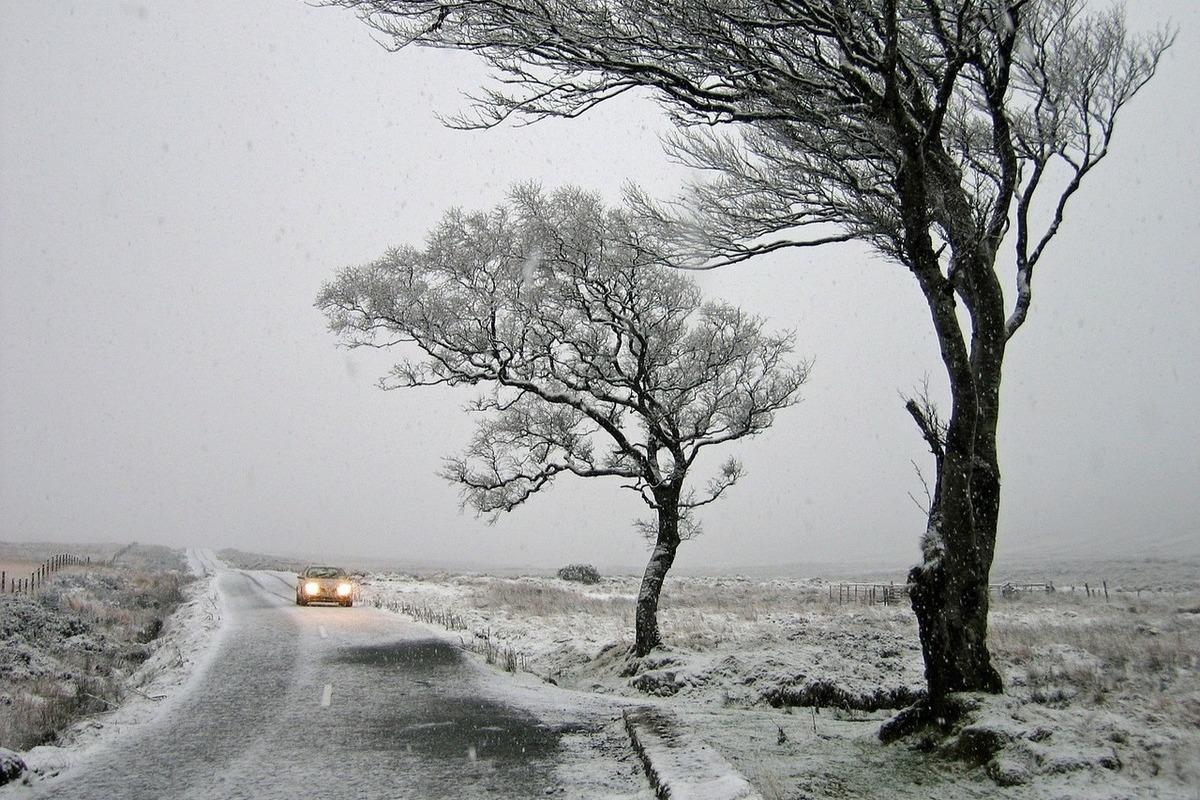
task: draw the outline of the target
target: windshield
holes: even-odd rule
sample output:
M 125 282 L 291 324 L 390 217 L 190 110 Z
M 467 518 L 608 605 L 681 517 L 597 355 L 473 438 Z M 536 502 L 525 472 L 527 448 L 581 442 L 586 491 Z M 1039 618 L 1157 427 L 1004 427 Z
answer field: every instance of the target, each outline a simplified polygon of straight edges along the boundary
M 335 578 L 344 577 L 345 573 L 342 569 L 331 567 L 309 567 L 305 573 L 305 577 L 310 578 Z

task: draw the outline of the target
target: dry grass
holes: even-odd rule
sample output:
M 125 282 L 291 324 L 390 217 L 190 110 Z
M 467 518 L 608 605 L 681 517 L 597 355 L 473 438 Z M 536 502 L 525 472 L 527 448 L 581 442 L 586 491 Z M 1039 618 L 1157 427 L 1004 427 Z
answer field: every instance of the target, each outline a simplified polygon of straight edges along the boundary
M 1079 703 L 1102 706 L 1114 695 L 1139 695 L 1173 706 L 1186 700 L 1171 690 L 1182 682 L 1194 682 L 1200 663 L 1200 621 L 1195 613 L 1180 613 L 1196 605 L 1196 596 L 1162 595 L 1106 603 L 1065 595 L 1001 602 L 994 607 L 989 639 L 992 650 L 1016 692 L 1027 693 L 1032 701 L 1052 705 Z M 1195 724 L 1200 724 L 1200 708 L 1192 708 Z
M 119 703 L 126 690 L 124 680 L 153 652 L 153 644 L 168 617 L 183 598 L 184 576 L 177 572 L 118 566 L 52 573 L 43 589 L 33 596 L 9 595 L 0 598 L 0 615 L 5 619 L 0 629 L 0 746 L 19 750 L 54 741 L 63 730 L 82 717 L 107 710 Z M 149 560 L 162 564 L 162 553 L 152 553 Z
M 542 617 L 582 613 L 610 616 L 620 616 L 630 611 L 631 601 L 623 597 L 598 596 L 579 590 L 551 585 L 541 581 L 509 580 L 494 579 L 471 587 L 470 603 L 478 609 L 500 609 L 514 615 Z
M 42 562 L 23 559 L 5 558 L 0 556 L 0 570 L 4 571 L 8 577 L 28 577 Z
M 119 703 L 121 695 L 119 683 L 113 677 L 80 675 L 68 682 L 43 678 L 16 687 L 13 695 L 0 709 L 0 730 L 6 731 L 0 738 L 0 746 L 21 750 L 55 741 L 60 732 L 81 718 L 108 710 Z
M 827 588 L 823 584 L 791 580 L 753 581 L 741 578 L 670 578 L 659 602 L 659 622 L 667 644 L 695 652 L 711 651 L 737 641 L 753 648 L 776 639 L 782 629 L 794 624 L 799 614 L 821 627 L 847 624 L 906 627 L 911 617 L 906 608 L 828 602 Z M 415 606 L 428 606 L 439 615 L 463 620 L 482 617 L 486 622 L 473 625 L 488 634 L 498 627 L 511 636 L 524 619 L 537 627 L 574 626 L 573 619 L 586 615 L 591 630 L 615 632 L 632 637 L 638 577 L 628 576 L 603 579 L 599 584 L 587 586 L 542 578 L 505 579 L 487 576 L 439 576 L 427 584 L 453 588 L 445 597 L 423 599 Z
M 709 579 L 673 578 L 668 580 L 660 599 L 660 610 L 689 626 L 702 628 L 716 621 L 731 619 L 754 621 L 771 614 L 788 613 L 825 601 L 825 594 L 818 589 L 784 581 L 763 583 L 737 579 Z M 501 579 L 489 578 L 470 582 L 470 602 L 475 608 L 504 610 L 514 615 L 531 616 L 553 616 L 583 613 L 625 618 L 631 616 L 638 587 L 636 578 L 608 579 L 592 586 L 555 585 L 542 579 Z
M 664 588 L 661 604 L 662 608 L 685 609 L 716 614 L 730 614 L 739 619 L 754 621 L 764 615 L 794 612 L 800 608 L 827 601 L 825 593 L 812 585 L 784 581 L 756 582 L 734 578 L 701 580 L 685 578 L 668 582 Z

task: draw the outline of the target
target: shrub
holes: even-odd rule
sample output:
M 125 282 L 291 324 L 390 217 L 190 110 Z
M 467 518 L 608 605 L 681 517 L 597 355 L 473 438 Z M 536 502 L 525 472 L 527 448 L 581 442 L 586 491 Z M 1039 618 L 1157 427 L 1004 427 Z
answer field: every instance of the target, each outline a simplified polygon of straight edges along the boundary
M 600 576 L 595 567 L 587 564 L 571 564 L 558 570 L 557 575 L 561 580 L 580 582 L 586 584 L 594 584 L 599 582 Z

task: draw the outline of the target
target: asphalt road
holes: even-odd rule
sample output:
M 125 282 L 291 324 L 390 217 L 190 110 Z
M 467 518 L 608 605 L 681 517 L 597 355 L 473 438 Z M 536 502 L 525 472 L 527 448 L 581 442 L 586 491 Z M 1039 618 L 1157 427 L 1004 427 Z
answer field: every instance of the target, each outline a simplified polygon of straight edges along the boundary
M 615 709 L 593 701 L 572 712 L 572 694 L 548 687 L 549 703 L 522 703 L 521 693 L 506 691 L 504 676 L 491 675 L 453 646 L 401 617 L 371 608 L 295 607 L 293 585 L 277 574 L 217 569 L 226 618 L 211 659 L 159 716 L 102 746 L 58 778 L 38 783 L 31 796 L 68 799 L 253 798 L 323 799 L 405 798 L 652 797 L 614 723 Z M 559 713 L 545 714 L 545 707 L 559 707 Z

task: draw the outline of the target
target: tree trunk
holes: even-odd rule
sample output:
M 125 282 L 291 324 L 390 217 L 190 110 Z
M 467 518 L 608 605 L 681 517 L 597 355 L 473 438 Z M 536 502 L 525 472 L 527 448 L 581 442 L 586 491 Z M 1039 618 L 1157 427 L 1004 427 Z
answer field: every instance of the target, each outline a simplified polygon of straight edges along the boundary
M 992 664 L 986 642 L 989 602 L 988 585 L 998 522 L 1000 477 L 995 448 L 999 379 L 997 359 L 995 376 L 976 373 L 974 399 L 969 409 L 954 407 L 937 478 L 937 501 L 930 510 L 924 550 L 924 562 L 909 573 L 911 601 L 917 619 L 924 660 L 930 710 L 938 717 L 947 694 L 960 691 L 1002 692 L 1002 680 Z
M 988 581 L 990 566 L 975 554 L 957 547 L 947 547 L 940 558 L 913 568 L 909 575 L 911 602 L 917 618 L 931 708 L 936 711 L 948 693 L 960 691 L 1002 692 L 1002 682 L 991 662 L 987 647 Z M 956 538 L 970 522 L 960 510 L 948 512 L 940 524 L 941 534 L 947 538 Z
M 992 664 L 987 646 L 988 583 L 996 536 L 1000 494 L 1000 476 L 996 446 L 999 412 L 999 394 L 1006 340 L 1003 295 L 993 269 L 994 251 L 961 231 L 973 228 L 968 221 L 960 220 L 959 233 L 950 237 L 959 243 L 951 257 L 950 272 L 958 277 L 956 285 L 943 276 L 919 214 L 912 224 L 915 273 L 926 296 L 949 380 L 952 407 L 938 464 L 936 499 L 931 505 L 923 546 L 923 562 L 909 573 L 911 602 L 917 619 L 929 694 L 927 709 L 935 719 L 948 718 L 946 695 L 961 691 L 1002 692 L 1002 680 Z M 971 337 L 968 349 L 955 307 L 955 295 L 962 297 L 970 316 Z
M 635 645 L 634 652 L 637 657 L 643 657 L 662 643 L 657 622 L 658 601 L 666 575 L 673 563 L 680 542 L 679 529 L 678 490 L 665 492 L 663 497 L 655 496 L 658 503 L 658 531 L 654 548 L 643 577 L 636 604 L 635 623 Z

